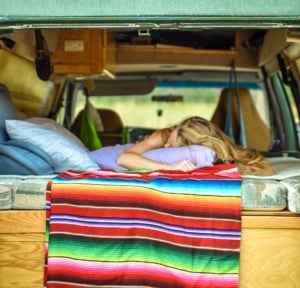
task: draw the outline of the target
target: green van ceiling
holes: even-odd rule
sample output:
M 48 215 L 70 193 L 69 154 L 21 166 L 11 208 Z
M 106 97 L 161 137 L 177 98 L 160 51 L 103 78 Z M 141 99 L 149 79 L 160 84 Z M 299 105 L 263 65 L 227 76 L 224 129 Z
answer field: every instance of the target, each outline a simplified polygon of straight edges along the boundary
M 44 27 L 79 27 L 120 28 L 124 27 L 139 28 L 181 28 L 190 29 L 202 27 L 250 27 L 268 27 L 281 28 L 285 27 L 294 28 L 300 28 L 300 0 L 287 0 L 283 1 L 275 0 L 170 0 L 57 0 L 1 0 L 0 19 L 0 29 Z

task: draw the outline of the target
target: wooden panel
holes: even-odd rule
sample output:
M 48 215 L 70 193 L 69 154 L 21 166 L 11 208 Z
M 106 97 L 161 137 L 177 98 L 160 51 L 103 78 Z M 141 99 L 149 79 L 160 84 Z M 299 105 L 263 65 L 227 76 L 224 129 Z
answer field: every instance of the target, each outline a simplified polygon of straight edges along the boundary
M 107 30 L 75 30 L 69 30 L 61 30 L 57 50 L 51 57 L 51 61 L 53 65 L 54 74 L 101 74 L 106 67 L 106 60 L 109 59 L 110 69 L 112 61 L 115 57 L 113 49 L 111 49 L 111 43 L 108 44 Z M 112 55 L 107 56 L 108 52 Z
M 284 30 L 273 29 L 275 30 L 270 30 L 266 33 L 262 47 L 260 48 L 258 64 L 259 66 L 263 66 L 264 65 L 272 59 L 278 54 L 285 48 L 289 45 L 288 44 L 286 40 L 286 31 Z
M 272 229 L 276 228 L 281 229 L 300 229 L 300 217 L 286 216 L 281 217 L 271 216 L 243 216 L 243 228 L 261 228 Z
M 238 67 L 246 67 L 255 69 L 257 66 L 257 57 L 256 52 L 252 51 L 246 57 L 242 57 L 238 54 L 231 54 L 211 53 L 207 54 L 203 53 L 168 53 L 167 49 L 164 50 L 164 52 L 159 53 L 155 50 L 150 51 L 146 53 L 137 53 L 121 47 L 117 47 L 117 61 L 116 59 L 118 65 L 125 65 L 150 64 L 148 63 L 154 64 L 167 65 L 165 64 L 180 65 L 187 65 L 212 66 L 229 67 L 232 59 L 235 59 Z
M 0 212 L 0 288 L 43 288 L 44 268 L 45 242 L 45 211 L 25 211 L 9 210 Z
M 296 288 L 300 287 L 300 230 L 288 229 L 243 229 L 242 233 L 240 267 L 240 288 Z
M 195 54 L 193 55 L 201 54 L 210 55 L 208 54 L 217 55 L 233 55 L 237 53 L 236 49 L 230 50 L 223 50 L 197 49 L 178 46 L 167 45 L 163 44 L 149 45 L 136 45 L 122 44 L 118 46 L 118 50 L 121 52 L 125 52 L 142 53 L 156 53 L 160 54 L 161 53 L 182 54 Z
M 45 231 L 43 231 L 39 233 L 0 233 L 0 243 L 9 242 L 44 242 L 45 240 Z
M 242 44 L 250 35 L 251 31 L 241 31 L 237 33 L 236 42 L 236 48 L 232 50 L 213 50 L 197 49 L 174 46 L 166 45 L 126 45 L 122 44 L 117 46 L 117 57 L 116 61 L 118 65 L 158 64 L 163 65 L 169 64 L 176 65 L 192 65 L 207 66 L 229 67 L 232 60 L 235 59 L 236 65 L 238 67 L 257 68 L 257 64 L 258 52 L 254 49 L 246 49 Z
M 297 288 L 300 281 L 300 215 L 293 214 L 287 211 L 268 212 L 258 211 L 244 211 L 242 218 L 242 231 L 240 263 L 240 288 Z M 0 211 L 0 288 L 43 288 L 44 252 L 45 211 Z
M 24 211 L 18 210 L 10 210 L 6 211 L 0 211 L 0 233 L 24 233 L 45 232 L 45 225 L 46 213 L 45 211 L 31 210 Z
M 43 288 L 44 261 L 45 246 L 44 242 L 28 242 L 24 241 L 12 242 L 4 242 L 0 241 L 0 288 Z
M 88 64 L 66 64 L 55 64 L 54 67 L 54 74 L 58 74 L 62 75 L 67 74 L 90 74 L 91 68 L 92 67 Z

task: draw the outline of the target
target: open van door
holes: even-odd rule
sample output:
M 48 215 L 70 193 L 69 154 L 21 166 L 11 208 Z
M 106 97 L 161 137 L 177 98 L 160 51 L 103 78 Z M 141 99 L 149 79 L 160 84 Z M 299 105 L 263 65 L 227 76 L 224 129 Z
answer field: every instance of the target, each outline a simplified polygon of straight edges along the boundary
M 18 120 L 34 119 L 63 132 L 62 138 L 83 144 L 72 136 L 84 137 L 93 134 L 101 145 L 124 144 L 139 141 L 155 130 L 177 122 L 192 113 L 213 120 L 223 129 L 226 116 L 231 112 L 237 142 L 247 134 L 247 143 L 237 143 L 262 152 L 270 162 L 283 158 L 283 174 L 298 173 L 300 153 L 300 0 L 294 0 L 171 0 L 167 1 L 157 0 L 1 0 L 0 17 L 0 83 L 6 86 L 11 96 Z M 242 194 L 242 228 L 239 279 L 241 288 L 258 288 L 265 287 L 286 288 L 299 287 L 300 279 L 300 213 L 300 175 L 283 183 L 278 179 L 243 179 Z M 53 172 L 52 157 L 40 153 L 43 170 L 35 157 L 27 156 L 38 150 L 30 148 L 25 156 L 23 150 L 17 155 L 14 148 L 21 146 L 10 142 L 12 148 L 0 142 L 0 157 L 5 155 L 6 164 L 13 159 L 34 165 L 27 173 L 10 169 L 0 180 L 0 288 L 43 287 L 45 247 L 45 196 L 53 173 L 59 173 L 70 166 L 60 166 Z M 167 223 L 159 233 L 184 228 L 177 238 L 185 237 L 189 231 L 200 239 L 204 235 L 195 233 L 193 229 Z M 237 100 L 230 103 L 227 92 L 233 82 L 236 94 L 245 100 L 240 107 Z M 6 113 L 2 113 L 0 126 L 5 137 L 2 141 L 10 141 L 5 129 Z M 30 146 L 32 139 L 31 135 L 40 136 L 33 128 L 28 134 L 20 129 Z M 80 118 L 87 111 L 88 118 L 91 130 L 87 130 Z M 51 150 L 59 153 L 70 146 L 69 141 Z M 80 157 L 78 165 L 96 169 Z M 294 166 L 285 169 L 285 160 L 292 158 Z M 54 137 L 42 143 L 52 149 Z M 3 100 L 0 104 L 1 111 L 10 112 Z M 194 223 L 194 217 L 185 217 L 186 223 Z M 160 243 L 162 251 L 169 243 L 165 240 Z M 179 242 L 176 248 L 180 255 L 183 244 Z M 142 212 L 154 215 L 148 206 Z M 237 81 L 229 81 L 234 71 Z M 85 229 L 89 221 L 77 225 Z M 145 226 L 155 227 L 151 219 Z M 85 203 L 84 212 L 90 209 L 89 203 Z M 184 247 L 193 250 L 193 242 Z M 87 147 L 82 145 L 84 158 Z M 151 247 L 153 239 L 147 236 Z M 103 245 L 104 236 L 98 242 Z M 225 256 L 228 251 L 220 249 Z M 247 122 L 246 129 L 240 129 Z M 67 160 L 75 155 L 70 153 Z

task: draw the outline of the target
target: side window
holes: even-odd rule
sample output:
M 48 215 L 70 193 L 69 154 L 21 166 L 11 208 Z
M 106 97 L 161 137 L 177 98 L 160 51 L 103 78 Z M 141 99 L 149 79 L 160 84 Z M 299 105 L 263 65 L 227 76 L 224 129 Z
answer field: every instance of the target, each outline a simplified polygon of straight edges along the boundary
M 286 93 L 287 93 L 287 98 L 289 102 L 291 108 L 292 116 L 294 120 L 296 132 L 297 132 L 298 140 L 298 146 L 300 142 L 300 125 L 299 112 L 294 98 L 298 96 L 296 94 L 294 97 L 293 92 L 290 86 L 284 85 Z
M 270 83 L 269 87 L 270 93 L 270 97 L 272 104 L 273 120 L 275 127 L 274 131 L 276 132 L 275 138 L 280 140 L 281 144 L 281 150 L 288 151 L 294 151 L 298 149 L 298 136 L 296 132 L 296 126 L 299 122 L 297 115 L 297 111 L 294 99 L 294 88 L 284 85 L 282 76 L 280 72 L 273 74 L 270 79 Z

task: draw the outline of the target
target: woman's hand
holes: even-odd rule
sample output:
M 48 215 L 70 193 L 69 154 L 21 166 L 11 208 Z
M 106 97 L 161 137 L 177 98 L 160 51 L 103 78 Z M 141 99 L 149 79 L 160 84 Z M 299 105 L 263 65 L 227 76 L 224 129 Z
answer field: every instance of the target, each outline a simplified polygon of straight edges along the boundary
M 184 160 L 174 164 L 168 164 L 167 167 L 168 170 L 178 170 L 186 172 L 188 172 L 196 169 L 196 167 L 193 163 L 188 160 Z
M 164 130 L 158 130 L 142 141 L 134 145 L 126 151 L 119 156 L 117 160 L 117 164 L 127 169 L 144 168 L 152 170 L 177 170 L 186 172 L 194 170 L 196 167 L 193 163 L 188 160 L 184 160 L 173 164 L 167 164 L 151 160 L 142 156 L 142 154 L 146 152 L 157 148 L 168 147 L 172 147 L 173 143 L 175 139 L 169 139 L 172 129 L 166 129 Z

